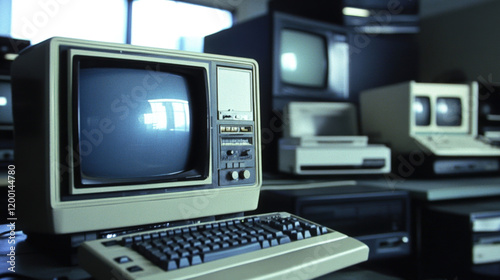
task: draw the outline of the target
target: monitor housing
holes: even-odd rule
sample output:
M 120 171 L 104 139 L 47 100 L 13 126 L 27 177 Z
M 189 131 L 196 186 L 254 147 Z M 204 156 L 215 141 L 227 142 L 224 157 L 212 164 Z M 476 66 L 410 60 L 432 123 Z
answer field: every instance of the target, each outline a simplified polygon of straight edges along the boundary
M 255 209 L 257 205 L 261 182 L 258 68 L 255 61 L 241 58 L 157 49 L 126 45 L 61 38 L 52 38 L 22 52 L 12 65 L 12 79 L 14 103 L 16 168 L 19 228 L 29 233 L 52 234 L 86 234 L 90 232 L 108 232 L 136 226 L 153 226 L 234 213 Z
M 273 109 L 282 110 L 288 101 L 343 100 L 348 96 L 348 79 L 349 51 L 347 34 L 345 30 L 339 26 L 319 21 L 277 12 L 273 12 L 259 17 L 206 37 L 204 52 L 242 56 L 256 59 L 259 63 L 261 70 L 261 91 L 264 96 L 272 97 Z
M 345 101 L 349 96 L 349 52 L 348 35 L 345 29 L 337 25 L 278 12 L 270 13 L 237 25 L 206 37 L 204 45 L 204 52 L 253 58 L 259 62 L 261 77 L 260 81 L 261 89 L 262 140 L 266 155 L 264 168 L 268 171 L 276 171 L 277 163 L 277 141 L 281 136 L 283 129 L 282 109 L 291 101 Z

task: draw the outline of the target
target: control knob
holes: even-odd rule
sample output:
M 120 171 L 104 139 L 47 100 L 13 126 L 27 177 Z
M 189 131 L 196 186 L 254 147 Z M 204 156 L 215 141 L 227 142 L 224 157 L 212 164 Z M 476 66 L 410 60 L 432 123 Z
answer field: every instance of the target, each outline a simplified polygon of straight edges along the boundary
M 243 170 L 242 172 L 241 170 L 239 174 L 241 179 L 249 179 L 251 175 L 250 171 L 248 170 Z
M 232 171 L 228 173 L 228 176 L 230 180 L 238 180 L 239 176 L 239 175 L 237 171 Z

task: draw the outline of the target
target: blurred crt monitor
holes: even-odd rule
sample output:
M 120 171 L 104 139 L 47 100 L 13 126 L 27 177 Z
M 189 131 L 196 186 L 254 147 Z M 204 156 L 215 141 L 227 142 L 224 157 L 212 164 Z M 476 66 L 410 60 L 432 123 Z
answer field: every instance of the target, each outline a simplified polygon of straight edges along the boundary
M 414 81 L 368 90 L 362 93 L 360 101 L 363 132 L 375 141 L 385 143 L 392 147 L 399 154 L 409 154 L 416 151 L 424 151 L 436 156 L 447 157 L 492 157 L 500 155 L 500 149 L 486 143 L 477 138 L 478 132 L 478 86 L 476 82 L 469 84 L 446 84 L 418 83 Z
M 261 183 L 258 84 L 257 64 L 253 60 L 222 56 L 172 51 L 126 45 L 59 38 L 53 38 L 27 49 L 15 60 L 12 70 L 14 101 L 17 182 L 19 201 L 19 223 L 24 231 L 54 234 L 67 234 L 193 219 L 209 216 L 241 212 L 256 208 Z
M 281 110 L 288 101 L 342 100 L 348 97 L 348 45 L 346 32 L 339 26 L 323 22 L 277 12 L 276 11 L 211 35 L 205 38 L 205 52 L 242 56 L 257 59 L 261 68 L 261 78 L 262 94 L 267 99 L 272 96 L 273 108 Z

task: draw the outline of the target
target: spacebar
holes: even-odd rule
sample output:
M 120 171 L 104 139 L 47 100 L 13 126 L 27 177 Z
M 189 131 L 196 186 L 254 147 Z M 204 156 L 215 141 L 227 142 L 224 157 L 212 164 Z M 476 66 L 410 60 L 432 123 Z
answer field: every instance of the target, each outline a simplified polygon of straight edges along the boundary
M 231 247 L 211 252 L 208 252 L 204 254 L 203 258 L 203 262 L 207 262 L 216 260 L 224 258 L 238 255 L 258 250 L 262 249 L 261 248 L 260 243 L 256 242 L 258 243 L 253 243 L 236 246 Z

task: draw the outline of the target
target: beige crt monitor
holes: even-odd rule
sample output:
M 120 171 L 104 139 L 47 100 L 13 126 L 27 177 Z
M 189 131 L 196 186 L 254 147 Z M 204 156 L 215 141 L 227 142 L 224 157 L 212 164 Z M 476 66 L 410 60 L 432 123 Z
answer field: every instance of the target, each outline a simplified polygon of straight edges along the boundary
M 250 59 L 63 38 L 52 38 L 22 52 L 13 64 L 12 73 L 15 125 L 17 189 L 19 228 L 29 233 L 58 234 L 74 234 L 184 220 L 248 211 L 256 208 L 261 184 L 260 133 L 258 69 L 257 63 Z
M 360 99 L 362 131 L 374 141 L 387 144 L 398 154 L 408 154 L 412 152 L 425 150 L 436 156 L 449 157 L 491 157 L 500 156 L 500 149 L 478 139 L 477 129 L 478 111 L 478 86 L 476 82 L 468 84 L 452 84 L 420 83 L 412 81 L 373 89 L 362 92 Z

